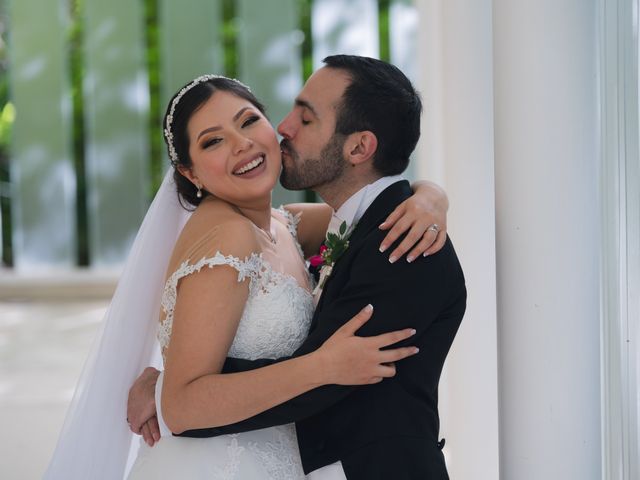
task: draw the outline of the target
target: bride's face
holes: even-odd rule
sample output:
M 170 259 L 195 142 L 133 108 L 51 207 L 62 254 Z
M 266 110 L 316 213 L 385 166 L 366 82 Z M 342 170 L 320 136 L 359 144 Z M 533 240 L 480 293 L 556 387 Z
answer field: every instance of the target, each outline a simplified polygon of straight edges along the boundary
M 181 172 L 195 184 L 200 184 L 206 190 L 215 196 L 240 206 L 249 206 L 269 196 L 278 178 L 281 167 L 281 154 L 275 131 L 265 116 L 250 102 L 226 91 L 216 91 L 191 117 L 187 126 L 187 132 L 189 139 L 189 152 L 192 163 L 192 169 Z

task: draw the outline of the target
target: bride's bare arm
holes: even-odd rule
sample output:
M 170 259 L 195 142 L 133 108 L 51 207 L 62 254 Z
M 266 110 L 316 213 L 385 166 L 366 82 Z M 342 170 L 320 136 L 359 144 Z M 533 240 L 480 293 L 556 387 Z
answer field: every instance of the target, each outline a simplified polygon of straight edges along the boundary
M 163 417 L 170 430 L 177 433 L 204 425 L 215 426 L 230 424 L 248 418 L 319 386 L 327 384 L 349 384 L 353 385 L 373 383 L 395 374 L 395 369 L 387 364 L 407 357 L 416 352 L 412 347 L 390 350 L 380 349 L 409 337 L 411 333 L 406 330 L 369 338 L 355 337 L 355 331 L 371 314 L 365 311 L 348 323 L 319 349 L 309 354 L 248 372 L 220 375 L 221 370 L 237 329 L 248 296 L 249 280 L 238 283 L 238 271 L 228 266 L 217 266 L 186 277 L 180 283 L 174 316 L 171 339 L 166 351 L 166 360 L 161 402 Z M 234 240 L 233 255 L 244 258 L 248 252 L 237 252 L 248 247 L 246 239 L 252 237 L 249 232 L 227 232 Z

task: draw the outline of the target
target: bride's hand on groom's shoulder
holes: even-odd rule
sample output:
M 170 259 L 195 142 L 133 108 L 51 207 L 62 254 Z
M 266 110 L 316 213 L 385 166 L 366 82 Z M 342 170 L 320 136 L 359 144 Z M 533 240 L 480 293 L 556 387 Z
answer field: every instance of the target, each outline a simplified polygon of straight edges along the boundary
M 160 438 L 158 424 L 156 416 L 155 393 L 155 387 L 160 372 L 156 369 L 148 366 L 137 379 L 131 387 L 129 391 L 127 406 L 127 421 L 132 432 L 136 434 L 142 435 L 146 442 L 151 445 Z
M 394 363 L 417 353 L 418 349 L 413 346 L 382 350 L 384 348 L 409 338 L 415 334 L 415 330 L 411 329 L 400 330 L 369 337 L 360 337 L 355 334 L 371 317 L 373 313 L 372 305 L 368 305 L 339 329 L 315 352 L 318 356 L 320 365 L 324 372 L 325 384 L 354 385 L 361 385 L 377 383 L 388 377 L 393 377 L 396 371 Z
M 447 235 L 447 213 L 449 206 L 448 198 L 445 191 L 433 182 L 425 181 L 418 181 L 411 184 L 415 194 L 398 205 L 379 227 L 382 230 L 389 230 L 381 244 L 380 251 L 384 252 L 404 234 L 406 235 L 389 256 L 389 260 L 392 264 L 407 253 L 406 260 L 410 263 L 420 256 L 426 256 L 436 253 L 444 246 Z

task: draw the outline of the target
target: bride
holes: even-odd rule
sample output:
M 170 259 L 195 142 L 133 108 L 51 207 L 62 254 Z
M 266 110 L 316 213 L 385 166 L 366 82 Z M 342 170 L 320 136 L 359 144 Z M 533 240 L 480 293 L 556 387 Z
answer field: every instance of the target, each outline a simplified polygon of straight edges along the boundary
M 225 375 L 219 374 L 226 355 L 250 359 L 291 355 L 306 337 L 314 307 L 311 280 L 305 268 L 303 256 L 319 248 L 332 210 L 325 205 L 292 205 L 280 210 L 271 210 L 271 192 L 282 169 L 278 141 L 260 103 L 245 86 L 234 80 L 211 75 L 196 78 L 174 96 L 165 115 L 165 138 L 173 168 L 173 180 L 168 174 L 141 227 L 104 323 L 101 336 L 84 371 L 52 461 L 44 478 L 121 478 L 135 457 L 129 478 L 230 478 L 253 479 L 303 478 L 293 425 L 206 439 L 174 437 L 169 433 L 191 429 L 202 423 L 202 411 L 207 410 L 206 424 L 223 425 L 243 420 L 312 389 L 327 384 L 357 385 L 378 382 L 395 373 L 389 364 L 416 353 L 412 347 L 380 350 L 412 335 L 409 329 L 366 339 L 354 335 L 372 313 L 369 305 L 313 353 L 249 372 Z M 126 390 L 142 367 L 152 362 L 154 318 L 161 318 L 158 336 L 165 372 L 158 405 L 159 421 L 164 435 L 155 447 L 142 446 L 137 456 L 125 422 Z M 190 216 L 179 210 L 182 200 L 196 207 Z M 216 405 L 216 409 L 203 409 L 204 405 Z

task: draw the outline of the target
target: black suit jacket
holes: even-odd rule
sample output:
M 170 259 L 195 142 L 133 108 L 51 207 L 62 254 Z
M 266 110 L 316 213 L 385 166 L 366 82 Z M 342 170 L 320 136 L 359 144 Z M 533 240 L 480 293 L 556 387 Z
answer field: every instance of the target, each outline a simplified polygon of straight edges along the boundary
M 247 420 L 224 427 L 187 431 L 184 436 L 205 437 L 259 429 L 275 425 L 296 422 L 299 446 L 304 469 L 308 472 L 340 460 L 349 480 L 394 479 L 447 479 L 448 475 L 438 443 L 438 383 L 444 362 L 465 311 L 466 291 L 463 273 L 449 238 L 441 251 L 408 264 L 404 258 L 393 264 L 378 250 L 385 233 L 377 227 L 395 207 L 412 194 L 408 181 L 401 181 L 390 186 L 378 196 L 365 213 L 351 235 L 349 248 L 336 263 L 326 284 L 313 318 L 309 336 L 293 356 L 303 355 L 315 350 L 340 327 L 369 302 L 374 306 L 373 316 L 357 333 L 363 337 L 410 327 L 418 333 L 402 344 L 419 346 L 420 353 L 398 363 L 396 376 L 373 385 L 355 387 L 331 385 L 315 389 Z M 235 372 L 258 368 L 283 359 L 250 361 L 228 357 L 223 372 Z

